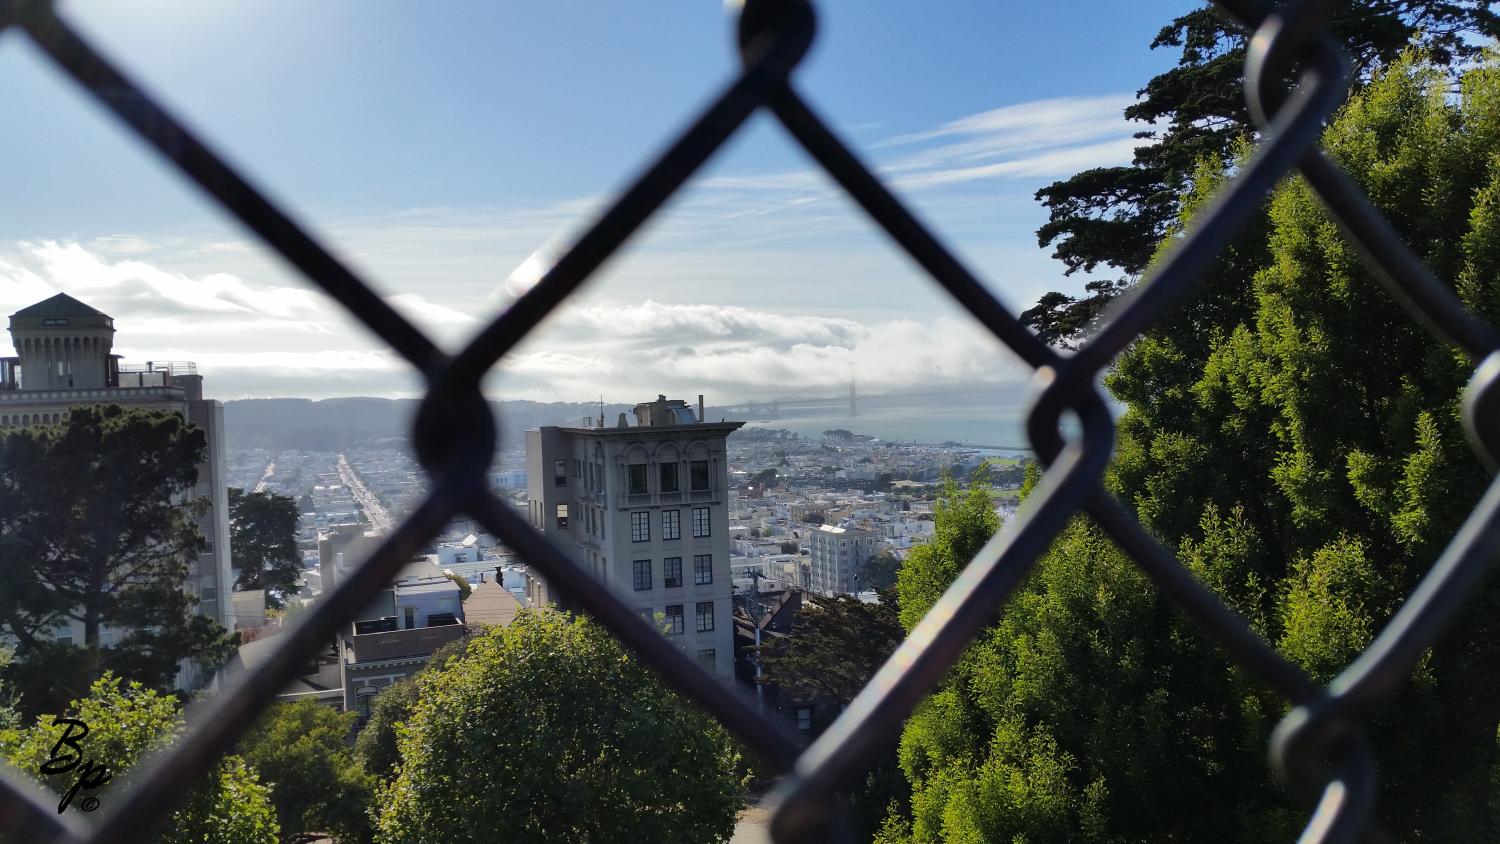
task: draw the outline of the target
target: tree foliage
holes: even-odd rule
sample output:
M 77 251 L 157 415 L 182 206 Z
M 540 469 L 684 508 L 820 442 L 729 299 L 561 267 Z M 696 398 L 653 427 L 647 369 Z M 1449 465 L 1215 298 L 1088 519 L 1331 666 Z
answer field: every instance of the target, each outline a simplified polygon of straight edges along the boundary
M 273 703 L 240 742 L 240 752 L 270 789 L 270 797 L 284 841 L 310 840 L 322 837 L 319 833 L 331 833 L 347 844 L 370 839 L 372 831 L 367 811 L 373 797 L 375 781 L 357 762 L 347 740 L 358 714 L 343 713 L 313 701 L 304 700 L 292 703 Z
M 4 669 L 12 663 L 14 650 L 7 646 L 0 645 L 0 731 L 20 725 L 20 717 L 17 707 L 17 700 L 16 695 L 10 684 L 6 681 Z
M 302 568 L 296 540 L 302 516 L 296 499 L 271 492 L 246 492 L 241 488 L 229 487 L 228 495 L 232 564 L 239 572 L 237 587 L 243 589 L 265 589 L 267 607 L 278 609 L 285 608 L 287 598 L 296 592 Z
M 398 743 L 398 729 L 412 718 L 420 695 L 419 678 L 421 674 L 441 669 L 451 660 L 462 657 L 467 646 L 466 640 L 460 639 L 445 644 L 432 654 L 418 674 L 403 678 L 382 689 L 373 702 L 368 720 L 357 736 L 354 747 L 355 756 L 365 770 L 382 781 L 394 779 L 401 758 Z
M 990 466 L 982 462 L 972 474 L 967 487 L 960 487 L 951 474 L 945 473 L 940 482 L 934 506 L 934 531 L 931 541 L 912 548 L 898 575 L 897 590 L 902 624 L 908 631 L 915 626 L 952 582 L 958 573 L 999 528 L 1000 522 L 989 493 Z
M 175 697 L 158 693 L 137 682 L 126 682 L 108 673 L 93 684 L 87 696 L 73 702 L 64 713 L 88 726 L 88 732 L 75 739 L 85 758 L 109 767 L 112 776 L 100 787 L 78 793 L 67 811 L 80 811 L 85 796 L 97 799 L 102 809 L 129 784 L 129 769 L 144 757 L 172 743 L 183 729 Z M 268 789 L 241 757 L 232 755 L 223 757 L 194 783 L 184 803 L 154 832 L 151 840 L 165 844 L 277 844 L 278 828 Z M 0 757 L 61 796 L 78 782 L 78 769 L 46 776 L 38 773 L 64 732 L 51 715 L 37 718 L 30 728 L 0 730 Z M 8 841 L 0 830 L 0 841 Z
M 894 590 L 878 590 L 879 603 L 867 604 L 849 595 L 807 599 L 795 619 L 789 635 L 763 643 L 759 657 L 763 681 L 790 694 L 795 701 L 812 701 L 821 696 L 843 705 L 852 701 L 905 638 Z M 859 787 L 851 790 L 849 806 L 855 840 L 868 840 L 879 826 L 892 800 L 903 806 L 909 793 L 894 754 L 886 754 L 867 774 Z
M 902 562 L 890 549 L 882 549 L 864 561 L 862 566 L 859 582 L 873 589 L 880 590 L 894 590 Z
M 1363 266 L 1304 182 L 1294 178 L 1276 190 L 1257 225 L 1216 263 L 1200 294 L 1159 323 L 1119 359 L 1106 383 L 1126 407 L 1108 485 L 1181 560 L 1262 635 L 1322 682 L 1357 656 L 1413 588 L 1489 480 L 1462 440 L 1458 397 L 1471 365 L 1411 321 Z M 1269 732 L 1288 705 L 1217 649 L 1086 519 L 1068 526 L 1009 604 L 906 726 L 900 754 L 913 787 L 912 814 L 887 825 L 887 841 L 1290 841 L 1304 821 L 1263 763 Z M 1440 65 L 1407 56 L 1376 76 L 1333 120 L 1323 139 L 1329 151 L 1466 303 L 1494 324 L 1500 315 L 1500 63 L 1492 56 L 1464 76 L 1456 98 Z M 1491 585 L 1470 598 L 1475 605 L 1369 722 L 1381 772 L 1380 816 L 1398 840 L 1496 840 L 1495 785 L 1499 778 L 1493 689 L 1500 684 L 1500 589 Z M 953 567 L 931 557 L 907 563 L 902 580 L 945 583 Z M 1197 172 L 1184 217 L 1224 180 L 1224 170 L 1212 162 Z
M 1174 19 L 1157 34 L 1150 47 L 1179 49 L 1177 65 L 1150 80 L 1123 114 L 1146 125 L 1137 135 L 1143 142 L 1130 165 L 1090 169 L 1040 189 L 1035 196 L 1048 209 L 1049 219 L 1037 232 L 1040 245 L 1051 246 L 1070 274 L 1106 268 L 1120 275 L 1090 279 L 1082 296 L 1050 292 L 1021 317 L 1046 340 L 1070 347 L 1096 327 L 1103 308 L 1138 277 L 1181 212 L 1180 197 L 1191 188 L 1198 165 L 1205 160 L 1222 167 L 1233 160 L 1237 147 L 1255 134 L 1244 103 L 1242 77 L 1247 37 L 1233 24 L 1207 5 Z M 1477 56 L 1482 39 L 1500 36 L 1500 19 L 1483 0 L 1335 0 L 1330 30 L 1350 55 L 1361 83 L 1392 61 L 1415 38 L 1427 47 L 1431 62 L 1448 68 Z
M 772 639 L 761 646 L 759 658 L 763 682 L 777 686 L 799 700 L 825 695 L 840 703 L 850 702 L 902 641 L 904 633 L 899 621 L 894 592 L 883 592 L 879 603 L 867 604 L 850 595 L 807 599 L 794 621 L 789 636 Z
M 182 590 L 194 558 L 205 546 L 195 520 L 208 504 L 188 497 L 197 479 L 196 464 L 204 458 L 204 434 L 175 413 L 106 406 L 75 406 L 62 424 L 5 430 L 0 436 L 0 625 L 18 645 L 12 677 L 28 676 L 63 663 L 82 668 L 72 675 L 90 679 L 105 669 L 164 691 L 170 688 L 181 660 L 190 658 L 207 668 L 216 668 L 233 649 L 233 640 L 217 623 L 193 612 L 198 599 Z M 23 705 L 34 713 L 50 702 L 52 711 L 88 688 L 86 679 L 82 687 L 51 684 L 23 686 Z M 74 621 L 83 622 L 83 642 L 68 647 L 52 642 L 52 631 Z M 99 634 L 106 625 L 126 634 L 110 646 L 102 646 Z
M 505 628 L 493 628 L 469 641 L 464 657 L 420 675 L 418 701 L 410 721 L 399 730 L 400 772 L 383 792 L 378 839 L 387 842 L 703 842 L 729 839 L 741 799 L 735 768 L 737 754 L 727 734 L 710 719 L 671 693 L 601 627 L 562 613 L 526 611 Z

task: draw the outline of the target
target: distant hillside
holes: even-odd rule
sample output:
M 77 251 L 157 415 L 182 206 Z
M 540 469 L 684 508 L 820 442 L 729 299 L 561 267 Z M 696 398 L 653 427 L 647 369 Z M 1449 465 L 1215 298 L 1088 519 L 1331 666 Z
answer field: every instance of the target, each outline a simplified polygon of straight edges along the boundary
M 420 402 L 414 399 L 356 398 L 315 400 L 290 398 L 233 400 L 225 403 L 225 423 L 229 448 L 263 447 L 281 449 L 337 450 L 361 440 L 407 437 Z M 585 416 L 598 416 L 599 403 L 547 403 L 519 400 L 490 402 L 501 427 L 502 448 L 522 446 L 524 430 L 545 425 L 579 425 Z M 605 404 L 606 423 L 612 425 L 620 412 L 629 412 L 633 405 Z
M 707 405 L 705 417 L 738 419 L 815 436 L 832 427 L 892 439 L 937 442 L 955 440 L 995 445 L 1023 441 L 1021 416 L 1025 405 L 1025 384 L 977 384 L 969 388 L 858 396 L 858 417 L 849 417 L 847 396 L 832 396 L 822 399 L 784 398 L 774 413 L 764 405 L 750 408 Z M 225 403 L 227 438 L 231 448 L 338 450 L 358 441 L 407 437 L 420 400 L 352 397 L 317 400 L 291 398 L 234 400 Z M 599 403 L 508 400 L 489 403 L 500 424 L 502 449 L 522 448 L 525 430 L 546 425 L 576 426 L 599 414 Z M 605 404 L 605 424 L 613 428 L 620 413 L 629 413 L 635 405 Z

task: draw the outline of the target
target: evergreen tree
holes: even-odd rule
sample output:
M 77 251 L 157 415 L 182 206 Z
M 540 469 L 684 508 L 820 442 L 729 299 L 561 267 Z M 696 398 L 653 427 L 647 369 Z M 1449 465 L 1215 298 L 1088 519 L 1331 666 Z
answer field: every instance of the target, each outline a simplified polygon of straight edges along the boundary
M 301 561 L 296 542 L 302 515 L 296 499 L 271 492 L 246 492 L 241 488 L 229 487 L 228 494 L 232 564 L 239 572 L 237 587 L 241 589 L 265 589 L 267 607 L 275 609 L 284 609 L 288 597 L 295 593 L 301 573 Z
M 850 595 L 808 599 L 798 614 L 788 636 L 772 639 L 762 646 L 759 658 L 763 682 L 778 686 L 795 697 L 804 699 L 825 695 L 840 703 L 849 703 L 902 641 L 904 633 L 899 622 L 894 593 L 886 592 L 879 603 L 867 604 Z
M 1201 161 L 1229 164 L 1238 146 L 1256 135 L 1244 102 L 1242 82 L 1247 36 L 1211 6 L 1205 5 L 1173 20 L 1157 34 L 1150 47 L 1181 49 L 1177 65 L 1150 80 L 1123 114 L 1144 125 L 1137 135 L 1143 142 L 1130 165 L 1090 169 L 1038 190 L 1036 197 L 1048 210 L 1049 220 L 1037 231 L 1039 245 L 1053 247 L 1070 274 L 1105 269 L 1118 275 L 1088 280 L 1083 296 L 1048 292 L 1021 319 L 1048 341 L 1071 346 L 1095 327 L 1104 306 L 1132 284 L 1149 262 L 1158 243 L 1180 215 L 1180 197 L 1189 189 Z M 1430 62 L 1445 67 L 1457 67 L 1479 54 L 1481 39 L 1500 36 L 1500 18 L 1484 0 L 1335 0 L 1329 30 L 1350 56 L 1361 83 L 1390 62 L 1415 38 L 1426 46 Z
M 1275 191 L 1261 220 L 1214 267 L 1201 294 L 1156 325 L 1121 357 L 1106 383 L 1126 407 L 1107 484 L 1190 569 L 1287 656 L 1324 682 L 1359 654 L 1425 572 L 1489 480 L 1460 434 L 1459 395 L 1472 365 L 1409 318 L 1365 269 L 1303 181 L 1291 179 Z M 1263 763 L 1269 732 L 1288 705 L 1214 646 L 1089 521 L 1077 519 L 904 731 L 900 756 L 913 786 L 912 815 L 888 823 L 885 841 L 1291 841 L 1304 821 Z M 1407 55 L 1354 97 L 1330 125 L 1323 143 L 1442 278 L 1450 279 L 1463 302 L 1494 324 L 1500 317 L 1500 61 L 1491 56 L 1463 76 L 1456 98 L 1439 64 Z M 1492 692 L 1500 683 L 1500 589 L 1491 585 L 1369 724 L 1382 778 L 1378 815 L 1398 840 L 1496 840 L 1497 722 Z M 1197 173 L 1183 218 L 1223 181 L 1225 169 L 1211 158 Z M 902 580 L 947 584 L 954 567 L 937 553 Z
M 183 590 L 193 559 L 205 546 L 195 521 L 207 504 L 188 496 L 197 480 L 197 464 L 205 457 L 206 437 L 178 414 L 108 406 L 74 406 L 62 424 L 0 431 L 0 623 L 17 644 L 16 662 L 8 672 L 20 688 L 28 712 L 50 711 L 83 694 L 97 673 L 106 669 L 159 690 L 170 690 L 182 659 L 192 659 L 204 668 L 216 668 L 233 649 L 233 639 L 217 623 L 193 612 L 198 599 Z M 52 641 L 53 631 L 74 621 L 82 622 L 83 641 L 67 644 Z M 105 625 L 125 633 L 116 643 L 104 647 L 99 636 Z
M 790 635 L 762 644 L 759 660 L 763 670 L 762 681 L 786 691 L 799 701 L 824 696 L 840 704 L 850 703 L 897 648 L 904 637 L 894 590 L 878 590 L 879 603 L 867 604 L 849 594 L 806 601 L 794 621 Z M 858 788 L 852 789 L 850 807 L 855 839 L 868 839 L 880 824 L 892 800 L 904 806 L 908 791 L 894 753 L 889 753 L 872 768 Z

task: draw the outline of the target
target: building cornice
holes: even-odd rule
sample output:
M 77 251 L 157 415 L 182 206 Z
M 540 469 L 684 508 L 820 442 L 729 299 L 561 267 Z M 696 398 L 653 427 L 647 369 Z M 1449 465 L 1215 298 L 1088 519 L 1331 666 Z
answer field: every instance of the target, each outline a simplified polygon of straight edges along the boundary
M 744 421 L 712 423 L 708 422 L 669 426 L 643 426 L 588 428 L 549 426 L 574 436 L 587 436 L 608 439 L 686 438 L 691 437 L 726 436 L 745 425 Z

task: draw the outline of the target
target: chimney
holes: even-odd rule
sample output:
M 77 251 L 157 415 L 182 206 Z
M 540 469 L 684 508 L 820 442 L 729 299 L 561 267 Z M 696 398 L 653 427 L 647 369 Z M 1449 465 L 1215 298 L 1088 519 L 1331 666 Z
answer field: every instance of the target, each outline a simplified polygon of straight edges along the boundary
M 704 394 L 698 394 L 698 421 L 701 423 L 705 421 L 704 410 Z

